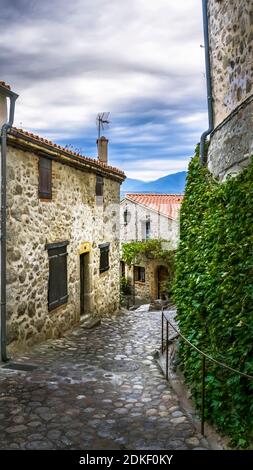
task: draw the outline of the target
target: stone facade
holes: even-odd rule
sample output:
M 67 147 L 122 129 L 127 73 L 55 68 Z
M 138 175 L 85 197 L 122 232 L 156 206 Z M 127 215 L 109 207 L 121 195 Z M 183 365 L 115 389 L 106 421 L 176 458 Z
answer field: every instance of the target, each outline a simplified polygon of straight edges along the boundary
M 117 312 L 119 305 L 119 220 L 120 183 L 124 178 L 123 174 L 113 174 L 103 164 L 98 172 L 104 176 L 104 204 L 96 204 L 96 168 L 90 169 L 88 161 L 84 164 L 80 161 L 79 168 L 74 165 L 74 156 L 67 161 L 59 159 L 52 161 L 52 200 L 43 200 L 38 197 L 38 152 L 39 144 L 33 149 L 32 145 L 26 142 L 27 149 L 23 150 L 22 138 L 18 142 L 10 136 L 8 144 L 7 159 L 7 194 L 8 206 L 7 229 L 7 338 L 10 350 L 24 348 L 48 338 L 58 337 L 77 323 L 80 318 L 80 256 L 84 242 L 89 242 L 89 250 L 87 254 L 86 279 L 88 290 L 86 294 L 85 314 L 100 316 Z M 67 261 L 68 299 L 67 303 L 49 311 L 48 306 L 48 288 L 49 264 L 47 244 L 65 240 L 69 241 Z M 109 252 L 110 269 L 100 274 L 100 244 L 105 242 L 110 243 Z M 41 151 L 46 152 L 44 146 Z
M 212 134 L 208 154 L 208 166 L 212 173 L 222 179 L 231 173 L 237 173 L 248 161 L 249 155 L 253 153 L 253 107 L 253 26 L 253 7 L 252 0 L 208 0 L 209 24 L 209 40 L 211 68 L 212 91 L 215 129 Z
M 137 204 L 126 198 L 120 202 L 120 226 L 121 242 L 124 243 L 136 240 L 142 241 L 147 239 L 146 226 L 147 219 L 150 223 L 150 227 L 149 238 L 156 239 L 168 240 L 171 249 L 175 249 L 179 238 L 179 219 L 172 219 L 158 212 L 140 204 Z M 124 213 L 127 209 L 127 224 L 124 220 Z
M 145 282 L 133 281 L 134 277 L 134 266 L 126 266 L 125 271 L 125 276 L 131 280 L 132 288 L 133 292 L 131 297 L 136 305 L 142 304 L 147 302 L 149 303 L 163 296 L 162 290 L 160 286 L 159 273 L 162 267 L 169 275 L 169 268 L 166 263 L 162 260 L 150 260 L 142 258 L 136 265 L 141 267 L 145 269 Z
M 252 0 L 208 0 L 209 18 L 209 33 L 212 75 L 213 102 L 214 108 L 215 127 L 223 121 L 237 106 L 245 101 L 253 92 L 252 83 L 253 72 L 252 65 L 253 43 L 253 7 Z
M 134 202 L 130 195 L 121 201 L 120 206 L 120 231 L 121 243 L 127 243 L 133 241 L 144 241 L 150 239 L 158 239 L 163 240 L 163 248 L 169 250 L 176 250 L 179 239 L 179 208 L 182 196 L 167 196 L 172 197 L 172 201 L 167 203 L 173 205 L 173 198 L 177 199 L 172 210 L 175 215 L 174 219 L 163 214 L 168 210 L 165 203 L 163 209 L 164 213 L 148 207 L 142 204 Z M 129 279 L 132 286 L 132 297 L 136 305 L 139 304 L 152 301 L 162 297 L 162 284 L 164 273 L 164 269 L 169 275 L 170 267 L 161 259 L 152 260 L 144 257 L 134 265 L 145 269 L 145 281 L 134 280 L 134 266 L 129 266 L 125 265 L 125 277 Z M 151 199 L 151 204 L 155 199 L 156 195 L 149 195 Z M 147 220 L 149 223 L 149 229 L 147 234 Z

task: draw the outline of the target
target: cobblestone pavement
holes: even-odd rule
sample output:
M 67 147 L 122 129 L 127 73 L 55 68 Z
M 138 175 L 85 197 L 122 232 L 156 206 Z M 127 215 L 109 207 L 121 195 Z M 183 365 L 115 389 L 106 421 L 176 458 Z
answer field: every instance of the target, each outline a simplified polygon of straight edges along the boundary
M 190 419 L 180 407 L 177 397 L 164 378 L 152 355 L 159 346 L 160 340 L 160 312 L 131 312 L 117 317 L 112 320 L 105 319 L 101 325 L 91 330 L 85 330 L 79 327 L 63 339 L 51 340 L 37 347 L 30 353 L 16 358 L 15 362 L 37 365 L 33 371 L 15 371 L 0 368 L 0 449 L 144 449 L 148 450 L 173 449 L 202 449 L 209 448 L 209 444 L 195 429 Z

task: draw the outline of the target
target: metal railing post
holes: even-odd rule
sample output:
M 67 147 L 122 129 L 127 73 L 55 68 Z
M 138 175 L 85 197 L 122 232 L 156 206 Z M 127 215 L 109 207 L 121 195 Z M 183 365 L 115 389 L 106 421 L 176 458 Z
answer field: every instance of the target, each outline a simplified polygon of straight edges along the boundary
M 206 360 L 210 361 L 215 364 L 232 372 L 238 374 L 242 377 L 245 377 L 253 381 L 253 375 L 238 370 L 214 358 L 201 350 L 189 341 L 167 318 L 166 314 L 162 309 L 162 352 L 164 352 L 163 341 L 164 343 L 164 319 L 166 322 L 166 347 L 166 380 L 168 381 L 168 375 L 169 366 L 168 361 L 169 357 L 169 324 L 176 333 L 182 340 L 196 351 L 202 356 L 201 377 L 201 383 L 202 381 L 201 390 L 201 434 L 204 435 L 205 409 L 205 389 L 206 367 Z
M 162 312 L 162 318 L 161 316 L 162 320 L 162 331 L 161 346 L 161 351 L 163 355 L 163 351 L 164 335 L 164 318 L 163 309 Z
M 202 382 L 201 401 L 201 434 L 204 435 L 204 429 L 205 411 L 205 359 L 206 359 L 204 355 L 202 357 Z
M 168 380 L 168 346 L 169 330 L 169 324 L 166 318 L 166 380 Z

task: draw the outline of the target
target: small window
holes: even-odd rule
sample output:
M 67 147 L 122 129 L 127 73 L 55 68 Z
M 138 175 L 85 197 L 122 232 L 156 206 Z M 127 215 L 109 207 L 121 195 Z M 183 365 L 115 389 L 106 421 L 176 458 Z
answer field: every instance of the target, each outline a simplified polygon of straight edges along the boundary
M 96 196 L 103 196 L 103 188 L 104 184 L 103 177 L 98 175 L 96 177 Z
M 139 282 L 143 282 L 144 284 L 145 280 L 145 268 L 143 267 L 138 266 L 134 266 L 134 280 Z
M 103 177 L 98 175 L 96 177 L 96 204 L 101 206 L 103 205 L 103 201 L 104 185 Z
M 124 277 L 125 279 L 125 273 L 126 275 L 125 270 L 125 263 L 124 261 L 120 261 L 120 269 L 121 277 Z
M 124 225 L 127 225 L 128 221 L 128 212 L 127 207 L 124 211 L 123 215 L 124 221 Z
M 39 160 L 39 197 L 45 199 L 52 199 L 52 160 L 46 158 L 40 157 Z
M 150 239 L 151 231 L 150 233 L 151 228 L 150 219 L 151 218 L 147 217 L 146 222 L 146 240 Z
M 67 250 L 68 240 L 63 242 L 55 243 L 46 245 L 46 249 L 48 250 L 49 264 L 49 272 L 48 295 L 48 309 L 52 310 L 61 305 L 67 303 L 68 297 L 67 274 Z
M 106 244 L 99 245 L 100 251 L 100 273 L 102 273 L 108 270 L 109 270 L 109 243 L 104 243 Z

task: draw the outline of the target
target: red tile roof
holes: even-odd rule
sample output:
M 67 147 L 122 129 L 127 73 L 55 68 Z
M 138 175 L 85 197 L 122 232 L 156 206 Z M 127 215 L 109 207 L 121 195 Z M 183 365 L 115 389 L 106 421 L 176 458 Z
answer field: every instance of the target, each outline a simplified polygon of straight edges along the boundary
M 131 194 L 127 193 L 125 197 L 135 203 L 140 204 L 157 212 L 171 219 L 176 219 L 178 215 L 181 204 L 183 199 L 183 195 L 171 194 Z
M 116 175 L 125 180 L 125 173 L 115 167 L 113 167 L 102 162 L 97 159 L 84 156 L 67 148 L 61 146 L 56 144 L 49 140 L 41 137 L 30 132 L 24 131 L 23 129 L 19 129 L 12 126 L 10 133 L 12 136 L 33 142 L 36 144 L 40 144 L 50 149 L 54 150 L 58 150 L 65 155 L 70 157 L 74 157 L 79 160 L 80 163 L 88 163 L 95 168 L 94 169 L 99 168 L 103 170 Z
M 0 81 L 0 85 L 3 87 L 8 88 L 6 89 L 11 90 L 11 87 L 3 81 Z

